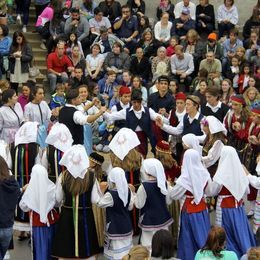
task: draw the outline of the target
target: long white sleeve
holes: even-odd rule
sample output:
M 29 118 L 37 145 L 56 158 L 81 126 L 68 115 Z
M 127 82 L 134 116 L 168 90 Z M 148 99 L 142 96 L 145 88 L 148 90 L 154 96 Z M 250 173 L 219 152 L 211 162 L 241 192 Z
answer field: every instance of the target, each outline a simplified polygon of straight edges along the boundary
M 219 184 L 215 182 L 210 179 L 209 179 L 205 190 L 205 194 L 210 197 L 212 197 L 217 196 L 220 191 L 222 187 L 222 185 L 219 185 Z
M 174 127 L 170 125 L 163 124 L 162 130 L 172 135 L 178 135 L 182 134 L 183 130 L 183 120 L 175 127 Z
M 220 157 L 221 152 L 224 145 L 221 140 L 217 140 L 213 145 L 211 149 L 208 151 L 208 155 L 202 157 L 202 160 L 206 168 L 207 168 L 215 164 Z
M 140 209 L 144 207 L 147 197 L 147 195 L 144 188 L 142 184 L 141 184 L 138 189 L 136 195 L 135 193 L 134 203 L 136 207 L 136 208 Z
M 159 21 L 155 24 L 154 29 L 154 35 L 155 39 L 159 40 L 160 42 L 160 38 L 161 26 L 161 22 Z
M 185 196 L 186 189 L 182 186 L 178 184 L 177 184 L 169 191 L 169 195 L 170 199 L 174 200 L 178 200 L 182 198 L 183 198 L 184 194 Z
M 260 177 L 254 176 L 250 174 L 247 176 L 250 184 L 256 189 L 260 189 Z
M 64 196 L 64 194 L 61 183 L 62 179 L 62 173 L 57 180 L 56 183 L 56 189 L 55 193 L 56 203 L 57 206 L 61 206 L 63 202 Z

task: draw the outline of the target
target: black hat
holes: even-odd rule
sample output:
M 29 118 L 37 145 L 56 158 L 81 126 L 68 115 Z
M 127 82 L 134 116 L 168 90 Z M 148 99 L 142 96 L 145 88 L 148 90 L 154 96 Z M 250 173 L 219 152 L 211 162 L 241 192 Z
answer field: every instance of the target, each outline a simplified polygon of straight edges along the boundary
M 91 153 L 89 156 L 89 160 L 90 160 L 97 164 L 102 165 L 102 164 L 104 161 L 104 157 L 101 155 L 95 152 Z
M 69 89 L 66 94 L 66 98 L 67 100 L 71 100 L 78 97 L 79 95 L 79 90 L 77 89 Z
M 131 97 L 131 101 L 142 101 L 142 94 L 141 90 L 137 89 L 133 89 L 132 92 Z

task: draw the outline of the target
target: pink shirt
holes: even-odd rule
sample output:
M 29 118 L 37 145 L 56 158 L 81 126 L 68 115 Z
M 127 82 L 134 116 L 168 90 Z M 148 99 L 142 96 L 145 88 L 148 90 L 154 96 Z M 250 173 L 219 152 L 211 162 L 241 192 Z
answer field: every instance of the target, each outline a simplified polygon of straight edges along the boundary
M 38 18 L 35 26 L 37 27 L 42 26 L 44 26 L 46 22 L 48 22 L 52 20 L 53 19 L 54 11 L 52 7 L 48 6 L 43 10 L 43 11 L 39 17 Z

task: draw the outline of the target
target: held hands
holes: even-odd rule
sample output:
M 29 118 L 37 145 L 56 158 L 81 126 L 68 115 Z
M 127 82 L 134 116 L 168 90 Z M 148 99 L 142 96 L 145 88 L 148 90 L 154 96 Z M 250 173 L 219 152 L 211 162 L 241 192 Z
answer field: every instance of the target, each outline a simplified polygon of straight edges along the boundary
M 105 192 L 108 187 L 108 183 L 106 182 L 102 182 L 99 184 L 101 192 L 104 193 L 105 193 Z
M 132 184 L 128 184 L 128 185 L 130 189 L 133 193 L 135 192 L 135 188 Z
M 106 111 L 107 110 L 106 106 L 101 106 L 100 110 L 101 114 L 104 114 Z
M 248 139 L 249 143 L 256 145 L 258 144 L 258 138 L 256 136 L 252 135 L 251 137 L 250 135 Z
M 158 116 L 155 121 L 156 125 L 161 128 L 163 127 L 163 121 L 161 117 L 159 116 Z
M 28 184 L 24 185 L 22 188 L 22 192 L 25 192 L 26 188 L 27 190 Z

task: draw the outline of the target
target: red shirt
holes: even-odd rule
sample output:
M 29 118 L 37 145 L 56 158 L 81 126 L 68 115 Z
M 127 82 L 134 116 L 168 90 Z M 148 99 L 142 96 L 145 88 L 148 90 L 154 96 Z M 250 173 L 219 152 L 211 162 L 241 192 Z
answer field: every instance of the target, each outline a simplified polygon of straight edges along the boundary
M 47 66 L 48 70 L 51 69 L 55 70 L 54 71 L 59 73 L 66 72 L 68 67 L 73 67 L 72 63 L 68 56 L 66 55 L 64 55 L 60 58 L 59 59 L 56 52 L 53 52 L 49 54 L 47 60 Z

